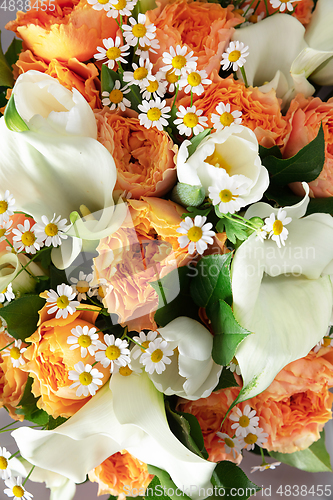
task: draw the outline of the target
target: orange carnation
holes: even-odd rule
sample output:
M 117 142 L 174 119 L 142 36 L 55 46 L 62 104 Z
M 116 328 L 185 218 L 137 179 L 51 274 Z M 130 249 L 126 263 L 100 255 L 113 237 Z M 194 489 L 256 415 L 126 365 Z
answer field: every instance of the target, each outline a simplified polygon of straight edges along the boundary
M 56 59 L 67 62 L 70 58 L 75 58 L 81 61 L 88 61 L 96 52 L 97 46 L 102 45 L 103 38 L 114 37 L 118 29 L 118 25 L 114 19 L 106 16 L 105 10 L 96 11 L 84 0 L 70 0 L 66 2 L 59 0 L 52 2 L 40 2 L 37 9 L 33 8 L 26 12 L 18 12 L 16 20 L 11 21 L 6 25 L 6 29 L 14 31 L 16 35 L 24 41 L 25 48 L 29 49 L 37 56 L 41 57 L 47 62 Z M 43 10 L 47 4 L 47 10 Z
M 100 465 L 91 471 L 88 475 L 90 481 L 97 482 L 99 487 L 98 492 L 98 496 L 106 494 L 116 495 L 125 494 L 128 496 L 143 496 L 147 487 L 153 478 L 148 472 L 147 465 L 134 457 L 125 450 L 114 454 L 108 458 Z
M 95 113 L 98 129 L 98 139 L 108 150 L 112 155 L 115 161 L 117 169 L 117 183 L 116 188 L 131 193 L 131 198 L 138 199 L 142 196 L 162 196 L 173 187 L 177 179 L 174 158 L 176 147 L 166 132 L 157 130 L 155 127 L 148 129 L 141 125 L 137 118 L 127 118 L 111 112 L 107 107 Z
M 40 317 L 37 331 L 27 339 L 31 344 L 25 352 L 25 358 L 29 361 L 21 368 L 33 377 L 32 392 L 38 399 L 37 406 L 55 418 L 59 416 L 70 417 L 80 409 L 91 397 L 76 396 L 76 388 L 69 389 L 73 382 L 67 378 L 70 370 L 74 370 L 74 365 L 80 361 L 91 364 L 95 363 L 95 358 L 88 353 L 85 358 L 81 358 L 80 347 L 70 351 L 70 346 L 67 342 L 67 338 L 71 335 L 71 330 L 78 326 L 93 328 L 98 315 L 99 307 L 84 305 L 89 311 L 76 311 L 73 315 L 68 315 L 66 319 L 62 318 L 57 319 L 48 314 L 48 310 L 45 305 L 39 312 Z M 97 369 L 103 373 L 103 384 L 107 381 L 111 371 L 98 364 Z M 99 332 L 100 341 L 103 335 Z

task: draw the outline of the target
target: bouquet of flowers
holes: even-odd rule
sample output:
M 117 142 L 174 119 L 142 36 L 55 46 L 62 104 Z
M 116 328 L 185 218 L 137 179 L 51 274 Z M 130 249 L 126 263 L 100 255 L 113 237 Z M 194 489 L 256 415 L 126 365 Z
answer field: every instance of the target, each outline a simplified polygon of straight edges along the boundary
M 332 418 L 333 386 L 332 282 L 333 268 L 333 98 L 328 98 L 333 79 L 333 5 L 331 0 L 201 0 L 29 0 L 6 27 L 17 35 L 5 54 L 0 52 L 0 247 L 0 403 L 15 421 L 29 421 L 11 433 L 18 447 L 17 454 L 0 447 L 0 472 L 8 497 L 32 499 L 25 487 L 27 480 L 44 481 L 52 491 L 52 499 L 72 500 L 76 484 L 89 480 L 99 484 L 99 494 L 152 497 L 192 500 L 231 496 L 244 500 L 261 490 L 240 470 L 244 452 L 258 453 L 258 471 L 276 467 L 281 461 L 310 472 L 332 470 L 325 446 L 324 424 Z

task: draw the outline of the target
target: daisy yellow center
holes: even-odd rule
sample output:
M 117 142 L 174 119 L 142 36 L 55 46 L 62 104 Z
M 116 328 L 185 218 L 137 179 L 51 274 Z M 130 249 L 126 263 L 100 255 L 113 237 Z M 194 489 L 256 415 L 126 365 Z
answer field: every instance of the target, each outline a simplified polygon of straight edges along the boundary
M 257 23 L 258 21 L 258 16 L 254 14 L 250 16 L 248 20 L 253 23 Z
M 146 27 L 142 24 L 138 23 L 139 24 L 134 25 L 132 29 L 132 32 L 135 37 L 139 38 L 144 37 L 147 31 Z
M 108 346 L 105 352 L 106 357 L 111 360 L 115 360 L 119 358 L 121 354 L 121 352 L 119 348 L 117 346 L 113 345 L 112 346 Z
M 119 0 L 118 3 L 113 5 L 113 7 L 117 10 L 121 10 L 125 8 L 127 4 L 127 1 L 125 0 Z
M 21 486 L 15 485 L 12 490 L 13 493 L 15 497 L 20 498 L 22 498 L 24 494 L 24 490 Z
M 46 225 L 45 229 L 45 233 L 46 235 L 51 237 L 57 235 L 58 233 L 58 229 L 57 225 L 53 223 L 50 223 Z
M 220 123 L 224 126 L 226 127 L 231 125 L 234 121 L 234 118 L 232 114 L 228 112 L 224 112 L 220 117 Z
M 81 280 L 83 281 L 78 281 L 76 288 L 77 292 L 81 293 L 85 293 L 88 292 L 89 288 L 89 284 L 85 281 Z
M 78 339 L 78 344 L 82 347 L 88 347 L 92 344 L 91 339 L 89 336 L 90 335 L 86 335 L 82 334 Z
M 106 51 L 106 55 L 109 60 L 115 60 L 120 57 L 121 53 L 121 52 L 120 48 L 116 47 L 111 47 Z
M 110 92 L 109 97 L 110 101 L 115 104 L 119 104 L 123 99 L 123 92 L 118 89 L 114 89 Z
M 197 242 L 202 238 L 202 235 L 203 233 L 201 228 L 196 226 L 192 226 L 194 227 L 190 228 L 187 234 L 187 236 L 190 241 Z
M 131 375 L 132 371 L 133 372 L 129 367 L 128 365 L 124 366 L 123 366 L 119 368 L 119 373 L 123 376 L 127 376 Z
M 161 349 L 157 349 L 151 354 L 151 358 L 152 362 L 157 363 L 162 360 L 163 356 L 163 351 Z
M 186 59 L 185 57 L 181 55 L 176 55 L 178 56 L 173 57 L 172 62 L 172 66 L 176 69 L 182 69 L 186 64 Z
M 254 444 L 256 443 L 258 438 L 255 434 L 249 433 L 244 439 L 245 443 L 248 444 Z
M 246 428 L 246 426 L 247 428 L 250 422 L 250 419 L 245 415 L 242 415 L 239 419 L 239 423 L 240 427 Z
M 324 337 L 323 342 L 323 346 L 326 347 L 330 346 L 330 344 L 332 339 L 329 337 Z
M 109 0 L 98 0 L 98 4 L 99 3 L 103 5 L 107 4 Z
M 245 12 L 241 9 L 235 9 L 234 11 L 233 9 L 233 14 L 237 13 L 241 15 L 245 14 L 243 13 Z
M 176 83 L 178 81 L 178 77 L 175 73 L 174 70 L 170 69 L 166 74 L 165 77 L 168 83 Z
M 147 341 L 142 342 L 141 346 L 142 345 L 141 351 L 143 351 L 144 352 L 149 346 L 150 341 L 149 340 L 145 340 Z
M 35 242 L 36 238 L 33 232 L 29 231 L 25 231 L 27 232 L 23 233 L 21 239 L 24 246 L 31 246 Z
M 273 231 L 274 235 L 280 235 L 282 233 L 283 229 L 283 224 L 280 220 L 276 220 L 273 224 Z
M 0 456 L 0 468 L 1 470 L 5 470 L 6 469 L 8 465 L 8 461 L 7 460 L 4 456 Z
M 185 115 L 183 119 L 184 125 L 190 128 L 194 128 L 198 123 L 199 120 L 197 115 L 194 113 L 190 112 Z
M 158 81 L 154 80 L 156 81 L 149 81 L 149 84 L 146 89 L 147 89 L 147 91 L 151 93 L 152 93 L 159 89 L 158 88 L 159 84 Z
M 216 167 L 217 168 L 223 168 L 229 175 L 232 168 L 219 153 L 215 150 L 214 153 L 206 158 L 205 161 L 206 162 Z
M 237 50 L 233 50 L 235 51 L 230 52 L 228 58 L 230 62 L 234 62 L 238 61 L 241 56 L 241 52 Z
M 6 229 L 4 228 L 2 229 L 0 229 L 0 238 L 4 236 L 6 232 Z
M 99 296 L 102 298 L 106 297 L 105 296 L 104 289 L 102 286 L 99 286 L 98 291 Z
M 140 49 L 145 52 L 149 51 L 150 47 L 150 45 L 144 44 L 146 45 L 141 45 L 141 43 L 139 43 L 139 49 Z
M 223 203 L 227 203 L 233 200 L 233 195 L 231 191 L 227 189 L 223 189 L 225 190 L 221 190 L 219 194 L 220 199 Z
M 8 204 L 5 200 L 1 200 L 0 203 L 0 214 L 2 214 L 6 212 L 8 208 Z
M 231 362 L 238 366 L 239 364 L 236 358 L 234 356 Z
M 59 309 L 65 309 L 69 304 L 69 300 L 67 296 L 65 295 L 61 295 L 57 300 L 56 302 Z
M 91 374 L 87 372 L 82 372 L 79 376 L 79 380 L 81 384 L 81 385 L 86 386 L 90 385 L 92 382 L 93 378 Z
M 161 115 L 161 111 L 159 108 L 155 107 L 154 107 L 150 109 L 149 109 L 147 113 L 147 118 L 151 121 L 157 121 L 160 119 Z
M 187 80 L 190 86 L 191 85 L 193 87 L 198 86 L 201 82 L 201 78 L 200 74 L 196 72 L 193 72 L 188 75 Z
M 12 359 L 17 360 L 20 358 L 21 352 L 20 354 L 20 349 L 17 347 L 12 347 L 10 351 L 10 355 Z
M 135 80 L 141 80 L 147 77 L 148 73 L 148 71 L 146 68 L 142 67 L 141 67 L 139 68 L 138 68 L 134 71 L 133 76 Z
M 230 438 L 225 438 L 224 441 L 227 446 L 231 448 L 234 448 L 235 446 L 235 445 L 232 439 Z

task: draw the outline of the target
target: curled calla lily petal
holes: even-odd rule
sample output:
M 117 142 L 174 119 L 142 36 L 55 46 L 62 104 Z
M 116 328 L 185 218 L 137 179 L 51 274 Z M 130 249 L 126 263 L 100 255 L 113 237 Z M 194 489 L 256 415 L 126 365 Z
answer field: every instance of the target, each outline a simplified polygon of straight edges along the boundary
M 31 275 L 38 276 L 46 275 L 39 265 L 34 262 L 29 263 L 30 259 L 24 254 L 16 254 L 9 252 L 5 252 L 0 255 L 0 291 L 6 289 L 9 284 L 12 283 L 14 293 L 20 292 L 21 293 L 31 293 L 35 289 L 36 281 Z M 27 266 L 27 271 L 22 271 L 15 279 L 15 277 L 22 268 L 23 266 Z

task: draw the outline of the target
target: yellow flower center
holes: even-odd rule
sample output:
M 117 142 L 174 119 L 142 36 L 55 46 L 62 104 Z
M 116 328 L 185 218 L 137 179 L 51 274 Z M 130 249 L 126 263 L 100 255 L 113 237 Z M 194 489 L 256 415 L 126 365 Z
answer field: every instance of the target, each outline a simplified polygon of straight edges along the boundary
M 150 109 L 149 109 L 147 113 L 147 118 L 151 121 L 157 121 L 160 119 L 161 115 L 161 111 L 159 108 L 155 107 L 154 107 Z
M 250 419 L 245 415 L 242 415 L 239 419 L 239 423 L 240 427 L 246 428 L 246 426 L 247 428 L 250 422 Z
M 79 380 L 81 384 L 82 385 L 87 386 L 91 384 L 93 379 L 92 375 L 90 373 L 86 372 L 82 372 L 79 376 Z
M 125 5 L 126 7 L 127 1 L 125 0 L 119 0 L 117 4 L 111 6 L 117 10 L 121 10 L 124 9 Z
M 120 350 L 117 346 L 113 345 L 112 346 L 108 346 L 105 352 L 106 357 L 111 360 L 115 360 L 118 359 L 121 354 L 121 352 Z
M 239 364 L 236 358 L 234 356 L 231 362 L 236 365 L 238 366 Z
M 231 52 L 230 51 L 228 58 L 230 62 L 234 62 L 238 61 L 241 56 L 241 52 L 239 50 L 235 50 Z
M 53 223 L 50 223 L 46 225 L 45 230 L 45 234 L 52 237 L 58 234 L 58 229 L 57 225 Z
M 258 21 L 258 16 L 254 14 L 250 16 L 248 20 L 253 23 L 257 23 Z
M 170 69 L 166 74 L 165 77 L 169 84 L 170 83 L 175 83 L 177 82 L 179 78 L 178 77 L 175 73 L 174 70 Z
M 324 336 L 323 342 L 323 346 L 326 347 L 330 346 L 331 341 L 332 339 L 330 337 L 326 336 L 325 338 Z
M 234 122 L 234 118 L 232 114 L 227 112 L 224 112 L 220 117 L 220 121 L 222 125 L 226 127 L 231 125 Z
M 88 292 L 89 288 L 89 283 L 88 285 L 87 281 L 81 280 L 80 282 L 79 280 L 76 286 L 76 290 L 80 293 L 84 293 Z
M 31 246 L 35 242 L 36 238 L 33 232 L 29 231 L 25 231 L 27 232 L 23 233 L 21 239 L 24 246 Z
M 8 465 L 8 461 L 7 460 L 4 456 L 0 456 L 0 468 L 1 470 L 5 470 L 6 469 Z
M 156 81 L 149 81 L 149 84 L 146 89 L 147 89 L 147 91 L 151 93 L 155 92 L 158 88 L 159 85 L 158 81 L 154 80 Z
M 198 123 L 199 120 L 197 115 L 194 113 L 190 112 L 185 115 L 183 119 L 183 123 L 186 124 L 184 125 L 190 128 L 194 128 Z
M 147 339 L 146 341 L 142 342 L 141 346 L 142 345 L 141 351 L 144 352 L 149 346 L 150 341 L 148 340 Z
M 273 224 L 273 231 L 274 235 L 280 235 L 282 232 L 284 227 L 281 221 L 280 220 L 276 220 Z
M 206 158 L 205 161 L 206 162 L 216 167 L 217 168 L 223 168 L 229 175 L 231 170 L 231 165 L 227 163 L 223 157 L 215 150 L 214 153 Z
M 15 497 L 22 498 L 24 494 L 24 490 L 21 486 L 15 485 L 12 490 L 13 493 Z
M 172 66 L 176 69 L 182 69 L 186 64 L 186 59 L 185 57 L 181 55 L 176 55 L 178 56 L 173 57 L 172 62 Z
M 244 439 L 245 443 L 248 444 L 254 444 L 256 443 L 258 438 L 257 437 L 255 434 L 249 433 Z
M 92 344 L 91 339 L 89 336 L 90 335 L 86 335 L 82 334 L 78 339 L 78 344 L 82 347 L 88 347 Z
M 148 73 L 148 71 L 147 69 L 143 67 L 139 67 L 134 71 L 133 76 L 135 80 L 141 80 L 147 77 Z
M 119 368 L 119 373 L 123 376 L 127 376 L 131 375 L 132 371 L 133 372 L 129 367 L 128 365 L 124 366 L 123 366 Z
M 110 92 L 109 97 L 110 101 L 115 104 L 119 104 L 123 99 L 123 92 L 118 89 L 114 89 Z
M 134 25 L 132 29 L 132 32 L 135 37 L 139 38 L 144 37 L 147 31 L 146 27 L 142 24 L 138 23 L 139 24 Z
M 243 13 L 245 12 L 241 9 L 235 9 L 234 11 L 233 9 L 233 14 L 237 13 L 241 15 L 245 14 Z
M 103 286 L 99 286 L 98 291 L 99 296 L 102 298 L 106 297 L 105 296 L 105 294 Z
M 0 203 L 0 214 L 2 214 L 6 212 L 8 208 L 8 204 L 5 200 L 1 200 Z
M 120 48 L 116 47 L 111 47 L 106 51 L 106 55 L 109 60 L 115 60 L 120 57 L 121 53 L 121 52 Z
M 221 200 L 223 203 L 227 203 L 231 201 L 234 197 L 231 191 L 227 189 L 220 191 L 219 196 Z
M 196 72 L 193 72 L 189 74 L 187 78 L 188 83 L 193 87 L 198 86 L 201 82 L 201 78 L 200 74 Z
M 17 360 L 19 359 L 21 355 L 20 350 L 18 347 L 12 347 L 10 351 L 10 355 L 12 359 Z
M 235 445 L 232 439 L 230 438 L 225 438 L 224 441 L 227 446 L 231 448 L 234 448 L 235 446 Z
M 4 236 L 6 232 L 6 229 L 4 228 L 2 229 L 0 229 L 0 238 Z
M 103 4 L 101 5 L 107 4 L 109 0 L 98 0 L 98 3 Z
M 190 228 L 187 234 L 187 238 L 188 237 L 190 241 L 197 242 L 201 239 L 203 233 L 201 228 L 196 226 L 192 226 L 194 227 Z
M 69 300 L 67 296 L 65 295 L 61 295 L 57 300 L 57 302 L 56 302 L 59 309 L 65 309 L 69 304 Z
M 163 351 L 161 349 L 157 349 L 151 354 L 151 358 L 152 362 L 157 363 L 163 358 Z

